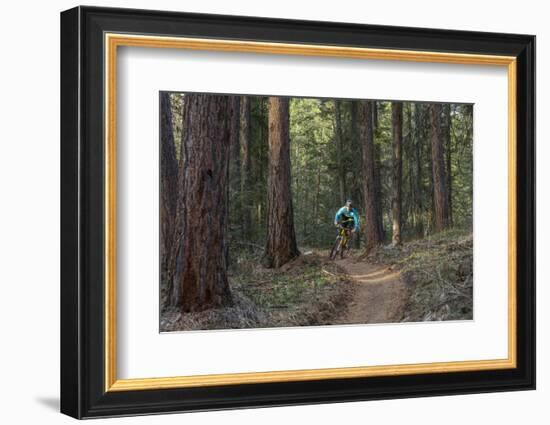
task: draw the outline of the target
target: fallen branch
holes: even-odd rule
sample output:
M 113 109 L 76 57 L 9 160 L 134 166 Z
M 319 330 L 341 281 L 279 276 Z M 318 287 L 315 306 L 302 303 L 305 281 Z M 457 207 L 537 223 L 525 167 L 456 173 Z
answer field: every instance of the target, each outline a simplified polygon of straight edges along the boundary
M 249 246 L 259 250 L 264 250 L 264 247 L 260 245 L 254 243 L 243 241 L 232 241 L 231 243 L 239 245 Z
M 335 274 L 328 271 L 323 268 L 322 271 L 324 273 L 334 277 L 340 277 L 340 275 Z

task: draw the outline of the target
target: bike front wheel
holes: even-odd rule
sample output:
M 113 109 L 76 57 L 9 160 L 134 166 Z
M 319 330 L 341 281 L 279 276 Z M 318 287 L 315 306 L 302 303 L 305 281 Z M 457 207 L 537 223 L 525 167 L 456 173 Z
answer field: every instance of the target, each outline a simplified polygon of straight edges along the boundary
M 347 237 L 349 238 L 346 238 L 344 245 L 343 243 L 340 249 L 340 254 L 342 259 L 346 256 L 348 256 L 351 249 L 351 244 L 352 242 L 351 237 Z
M 339 235 L 336 239 L 334 244 L 333 245 L 330 255 L 330 259 L 333 260 L 335 259 L 339 252 L 340 252 L 342 239 Z
M 350 245 L 349 240 L 344 248 L 343 246 L 340 251 L 341 259 L 344 259 L 347 255 L 348 257 L 351 248 Z

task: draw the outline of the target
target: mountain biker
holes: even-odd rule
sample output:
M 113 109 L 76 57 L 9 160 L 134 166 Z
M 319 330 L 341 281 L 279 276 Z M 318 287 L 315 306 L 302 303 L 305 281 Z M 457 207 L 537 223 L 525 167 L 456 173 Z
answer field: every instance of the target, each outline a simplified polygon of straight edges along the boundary
M 348 199 L 345 205 L 338 210 L 335 216 L 334 224 L 338 227 L 342 227 L 345 229 L 354 233 L 359 229 L 360 223 L 359 215 L 357 211 L 353 206 L 353 203 L 351 199 Z

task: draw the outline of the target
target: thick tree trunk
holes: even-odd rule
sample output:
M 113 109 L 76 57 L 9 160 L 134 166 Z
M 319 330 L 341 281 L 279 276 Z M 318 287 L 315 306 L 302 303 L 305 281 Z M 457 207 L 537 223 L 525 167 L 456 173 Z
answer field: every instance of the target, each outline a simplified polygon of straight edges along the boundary
M 267 237 L 263 262 L 266 267 L 273 267 L 277 268 L 299 255 L 295 234 L 291 189 L 290 145 L 289 134 L 289 100 L 284 98 L 269 97 L 268 171 L 268 186 Z
M 382 240 L 385 238 L 385 233 L 383 225 L 383 207 L 382 200 L 384 199 L 382 191 L 381 166 L 382 163 L 381 158 L 381 145 L 376 143 L 379 125 L 379 105 L 377 101 L 371 101 L 372 115 L 372 127 L 374 151 L 374 176 L 376 195 L 378 202 L 378 209 L 376 214 L 379 230 Z M 391 223 L 391 216 L 390 221 Z
M 344 142 L 341 118 L 341 102 L 337 100 L 334 101 L 335 111 L 335 134 L 337 143 L 338 161 L 338 177 L 339 185 L 340 203 L 344 203 L 346 199 L 346 174 L 344 158 Z
M 377 184 L 375 178 L 375 155 L 372 119 L 373 105 L 371 101 L 360 101 L 358 107 L 359 135 L 362 145 L 362 157 L 363 179 L 366 225 L 366 236 L 365 240 L 367 250 L 379 244 L 383 241 L 382 225 L 380 214 L 380 204 L 377 191 Z
M 230 115 L 230 96 L 198 95 L 186 95 L 184 99 L 183 116 L 183 127 L 185 131 L 182 140 L 180 164 L 178 220 L 180 234 L 172 295 L 170 304 L 180 306 L 183 311 L 198 311 L 231 303 L 231 297 L 227 275 L 227 234 L 228 214 L 227 207 L 230 149 L 229 125 Z
M 400 102 L 392 102 L 392 130 L 393 142 L 392 187 L 393 191 L 392 202 L 392 241 L 393 245 L 397 245 L 401 244 L 401 232 L 402 210 L 402 144 L 403 132 L 402 128 L 403 118 L 403 104 Z
M 252 203 L 250 194 L 251 190 L 251 160 L 250 147 L 251 125 L 250 118 L 251 112 L 250 97 L 242 95 L 240 105 L 240 136 L 241 158 L 241 193 L 242 235 L 245 240 L 251 238 L 252 216 Z
M 448 227 L 450 223 L 446 175 L 445 170 L 444 151 L 441 128 L 441 104 L 432 104 L 430 107 L 431 146 L 432 169 L 433 181 L 433 201 L 434 225 L 436 231 L 441 231 Z
M 232 96 L 230 102 L 231 113 L 230 132 L 230 166 L 229 183 L 231 198 L 233 205 L 231 205 L 231 212 L 232 226 L 241 225 L 242 221 L 241 186 L 241 166 L 240 129 L 240 96 Z
M 161 122 L 161 191 L 161 198 L 160 219 L 161 227 L 160 244 L 161 266 L 161 280 L 167 282 L 171 283 L 171 277 L 174 270 L 174 254 L 173 249 L 175 234 L 175 226 L 178 195 L 178 167 L 174 139 L 170 94 L 166 92 L 161 92 L 160 98 Z

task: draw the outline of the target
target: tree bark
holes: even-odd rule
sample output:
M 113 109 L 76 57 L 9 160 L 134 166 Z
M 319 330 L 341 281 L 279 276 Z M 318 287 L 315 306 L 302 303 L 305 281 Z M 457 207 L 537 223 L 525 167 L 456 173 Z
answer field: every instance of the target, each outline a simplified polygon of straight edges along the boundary
M 430 107 L 431 146 L 432 171 L 433 179 L 433 201 L 434 225 L 436 231 L 441 231 L 448 227 L 450 223 L 446 175 L 445 171 L 444 150 L 441 128 L 441 104 L 432 104 Z
M 445 158 L 446 172 L 447 191 L 449 214 L 449 224 L 451 227 L 453 223 L 452 204 L 452 170 L 451 163 L 452 159 L 451 140 L 451 108 L 450 104 L 446 104 L 443 108 L 444 118 L 444 123 L 442 127 L 443 133 L 443 137 L 445 149 L 445 153 L 446 159 Z
M 230 151 L 229 184 L 232 204 L 231 209 L 232 214 L 231 217 L 233 226 L 237 224 L 240 226 L 242 222 L 241 185 L 241 166 L 240 129 L 240 110 L 241 96 L 231 96 L 230 105 L 231 110 L 230 115 L 231 119 L 230 124 Z
M 374 178 L 376 194 L 378 205 L 376 214 L 379 230 L 383 241 L 385 237 L 385 233 L 383 225 L 383 213 L 384 213 L 382 205 L 383 197 L 381 171 L 382 166 L 381 155 L 381 145 L 376 143 L 379 126 L 379 104 L 376 100 L 371 102 L 372 114 L 372 129 L 373 135 L 374 157 Z M 391 223 L 391 216 L 390 221 Z
M 403 104 L 400 102 L 392 102 L 392 130 L 393 142 L 392 187 L 393 191 L 392 202 L 392 244 L 397 245 L 401 244 L 402 199 L 402 153 L 403 123 Z
M 415 222 L 415 191 L 414 187 L 415 177 L 414 148 L 414 141 L 412 115 L 412 111 L 413 105 L 410 103 L 404 107 L 403 113 L 404 127 L 405 129 L 405 121 L 407 130 L 403 132 L 403 157 L 407 159 L 407 160 L 403 162 L 403 167 L 407 166 L 407 182 L 404 178 L 402 185 L 408 189 L 404 192 L 408 191 L 407 197 L 406 204 L 403 209 L 407 217 L 402 221 L 408 225 L 408 229 L 415 230 L 416 223 Z
M 360 101 L 358 105 L 359 136 L 362 144 L 362 162 L 366 225 L 365 240 L 367 250 L 383 242 L 382 223 L 380 215 L 380 207 L 375 176 L 375 155 L 373 131 L 373 105 L 371 101 Z
M 424 207 L 423 198 L 423 165 L 422 167 L 423 149 L 422 144 L 425 139 L 423 131 L 424 124 L 422 104 L 414 104 L 414 129 L 415 147 L 414 145 L 415 153 L 414 158 L 416 166 L 416 179 L 414 187 L 415 192 L 415 226 L 417 235 L 420 236 L 424 233 L 423 216 Z
M 361 147 L 358 122 L 358 101 L 352 101 L 351 104 L 350 114 L 352 141 L 352 149 L 357 153 Z M 358 205 L 363 205 L 362 188 L 361 164 L 362 158 L 359 156 L 354 158 L 354 168 L 358 171 L 354 174 L 353 183 L 353 201 Z M 356 249 L 361 249 L 362 228 L 359 228 L 354 239 Z
M 174 256 L 173 249 L 175 234 L 176 211 L 178 196 L 178 165 L 177 163 L 173 128 L 172 107 L 169 93 L 165 92 L 161 92 L 160 98 L 161 120 L 161 189 L 161 198 L 160 219 L 161 227 L 160 244 L 161 266 L 161 279 L 166 282 L 170 282 L 174 267 Z
M 250 97 L 242 95 L 240 105 L 240 136 L 241 158 L 241 193 L 242 235 L 245 240 L 251 237 L 252 217 L 252 203 L 250 194 L 251 190 L 251 166 L 250 143 L 251 127 L 250 118 L 251 112 Z
M 341 118 L 341 102 L 337 100 L 334 101 L 335 113 L 335 134 L 337 143 L 338 161 L 338 177 L 339 185 L 340 203 L 344 203 L 346 199 L 346 175 L 344 159 L 344 142 Z
M 289 135 L 289 99 L 270 96 L 269 101 L 268 167 L 267 230 L 266 246 L 263 258 L 264 266 L 278 268 L 300 254 L 297 247 L 295 233 L 291 189 L 290 144 Z
M 373 101 L 372 104 L 372 120 L 373 130 L 373 134 L 375 134 L 378 128 L 379 124 L 379 120 L 378 105 L 377 101 Z
M 209 308 L 222 306 L 231 303 L 231 295 L 227 275 L 227 234 L 228 214 L 227 207 L 230 147 L 229 123 L 230 115 L 230 96 L 198 95 L 185 95 L 183 111 L 183 127 L 185 131 L 182 140 L 180 163 L 178 214 L 178 224 L 180 232 L 173 288 L 170 298 L 171 305 L 181 306 L 183 311 L 199 311 Z

